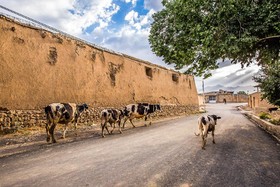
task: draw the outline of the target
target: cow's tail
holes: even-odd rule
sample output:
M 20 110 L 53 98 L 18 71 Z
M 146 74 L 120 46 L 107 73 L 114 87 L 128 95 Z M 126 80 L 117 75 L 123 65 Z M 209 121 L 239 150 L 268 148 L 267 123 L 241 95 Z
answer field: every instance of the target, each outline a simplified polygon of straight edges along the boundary
M 101 127 L 105 124 L 107 117 L 107 112 L 102 111 L 100 116 L 101 120 Z

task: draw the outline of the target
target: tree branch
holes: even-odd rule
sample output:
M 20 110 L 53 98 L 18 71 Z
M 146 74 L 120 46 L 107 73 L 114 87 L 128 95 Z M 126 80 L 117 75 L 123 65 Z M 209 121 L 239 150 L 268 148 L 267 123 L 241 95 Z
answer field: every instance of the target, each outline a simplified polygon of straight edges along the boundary
M 271 36 L 260 39 L 258 42 L 260 42 L 264 40 L 275 39 L 276 38 L 280 38 L 280 35 L 275 35 L 277 36 Z

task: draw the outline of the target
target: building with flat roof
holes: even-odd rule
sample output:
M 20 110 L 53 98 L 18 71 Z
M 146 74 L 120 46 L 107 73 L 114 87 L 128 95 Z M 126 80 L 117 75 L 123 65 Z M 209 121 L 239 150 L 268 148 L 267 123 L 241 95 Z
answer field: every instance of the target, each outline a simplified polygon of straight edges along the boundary
M 204 93 L 205 101 L 205 103 L 241 103 L 245 102 L 247 103 L 249 98 L 247 94 L 244 93 L 240 94 L 241 93 L 234 94 L 234 91 L 227 91 L 220 89 L 219 91 L 215 91 L 209 92 Z M 200 94 L 198 95 L 202 95 L 204 94 Z

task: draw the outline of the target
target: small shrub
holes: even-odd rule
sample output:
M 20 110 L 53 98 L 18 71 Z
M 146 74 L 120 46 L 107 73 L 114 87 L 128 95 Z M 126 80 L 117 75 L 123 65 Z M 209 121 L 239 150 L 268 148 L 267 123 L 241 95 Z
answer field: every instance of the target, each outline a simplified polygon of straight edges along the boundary
M 271 123 L 275 125 L 279 125 L 280 127 L 280 119 L 271 119 L 270 122 Z
M 259 114 L 260 119 L 265 119 L 263 120 L 270 119 L 271 118 L 269 114 L 267 113 L 262 112 L 262 113 Z

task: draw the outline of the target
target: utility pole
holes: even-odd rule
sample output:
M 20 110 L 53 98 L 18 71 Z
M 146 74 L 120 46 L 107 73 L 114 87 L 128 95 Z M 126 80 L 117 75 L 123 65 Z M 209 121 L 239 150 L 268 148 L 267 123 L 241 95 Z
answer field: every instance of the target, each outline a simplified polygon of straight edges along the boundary
M 202 78 L 202 84 L 203 98 L 203 104 L 204 110 L 206 113 L 206 107 L 205 96 L 204 83 L 204 78 Z
M 204 79 L 202 79 L 202 84 L 203 98 L 203 104 L 205 104 L 205 100 L 204 89 Z

